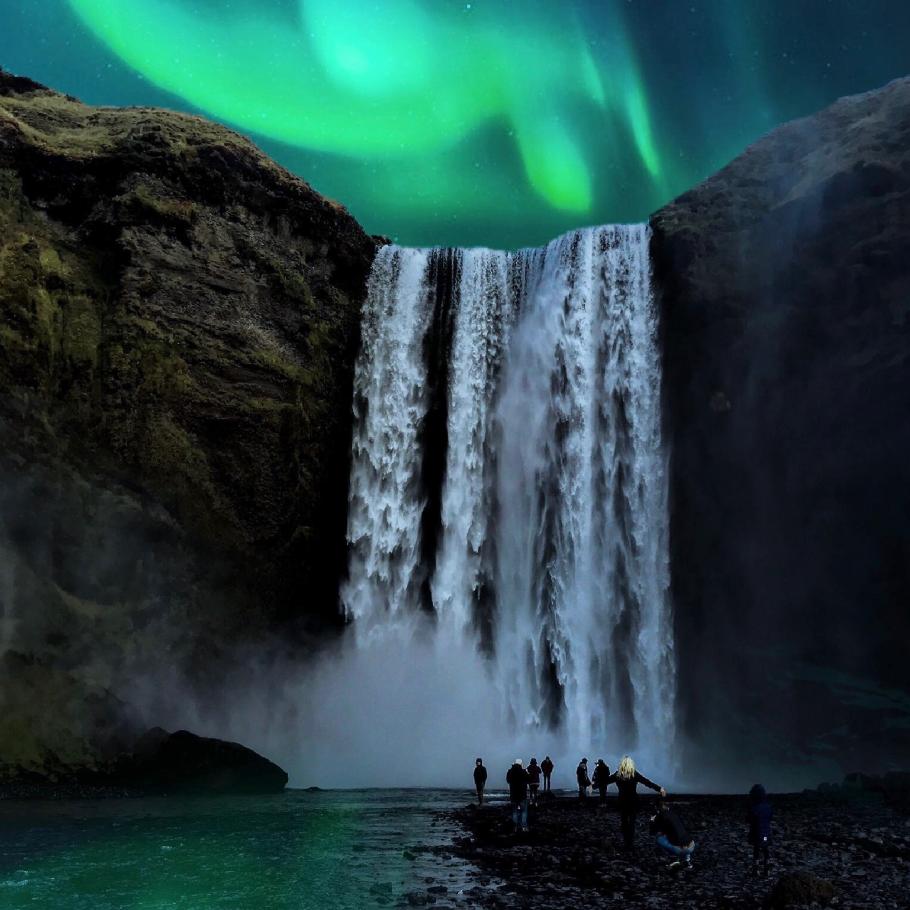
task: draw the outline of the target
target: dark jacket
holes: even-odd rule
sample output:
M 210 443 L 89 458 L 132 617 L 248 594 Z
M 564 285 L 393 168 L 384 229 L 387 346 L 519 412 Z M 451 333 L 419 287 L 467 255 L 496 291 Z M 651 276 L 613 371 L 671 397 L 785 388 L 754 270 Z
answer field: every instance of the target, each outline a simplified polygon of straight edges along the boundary
M 601 790 L 605 790 L 609 784 L 610 773 L 608 765 L 603 764 L 595 765 L 592 779 L 592 783 L 595 788 Z
M 637 804 L 637 784 L 641 784 L 659 792 L 660 786 L 651 781 L 636 771 L 633 777 L 629 778 L 620 777 L 618 770 L 608 777 L 608 783 L 615 783 L 619 792 L 618 801 L 621 808 L 626 809 L 633 809 Z
M 510 799 L 513 804 L 517 804 L 527 799 L 528 793 L 528 773 L 524 768 L 517 764 L 513 764 L 507 773 L 506 780 L 509 786 L 510 794 Z
M 749 827 L 748 840 L 750 844 L 761 844 L 770 840 L 773 810 L 762 785 L 755 785 L 750 792 L 746 820 Z
M 585 787 L 589 786 L 591 782 L 587 770 L 587 766 L 580 763 L 577 768 L 576 773 L 577 781 L 579 788 Z
M 552 774 L 554 766 L 552 761 L 548 759 L 544 759 L 540 766 L 544 776 L 548 776 Z
M 488 773 L 486 767 L 482 765 L 474 767 L 473 777 L 476 786 L 481 786 L 485 785 Z
M 541 772 L 540 766 L 536 764 L 529 764 L 527 771 L 529 779 L 529 783 L 533 785 L 539 785 Z
M 679 847 L 686 847 L 692 840 L 683 823 L 677 814 L 668 808 L 664 808 L 657 813 L 651 821 L 650 826 L 651 833 L 656 836 L 665 835 L 670 843 Z

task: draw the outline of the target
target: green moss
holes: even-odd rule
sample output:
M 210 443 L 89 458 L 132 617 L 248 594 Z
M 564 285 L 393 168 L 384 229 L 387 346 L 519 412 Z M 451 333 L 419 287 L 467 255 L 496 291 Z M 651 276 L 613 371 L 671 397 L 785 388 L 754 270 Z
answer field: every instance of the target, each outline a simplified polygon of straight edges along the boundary
M 229 505 L 224 502 L 212 477 L 210 467 L 203 448 L 168 413 L 157 413 L 147 420 L 137 448 L 143 471 L 156 482 L 168 487 L 170 496 L 175 503 L 179 503 L 183 517 L 190 519 L 195 526 L 203 531 L 209 540 L 220 540 L 230 535 L 232 529 L 224 524 L 232 515 Z
M 197 214 L 197 206 L 190 201 L 165 197 L 156 192 L 152 187 L 146 184 L 141 184 L 132 191 L 132 199 L 148 212 L 156 215 L 165 222 L 175 222 L 185 226 L 192 224 Z
M 85 296 L 76 296 L 68 298 L 64 311 L 64 323 L 62 343 L 62 351 L 64 356 L 73 361 L 90 365 L 94 369 L 97 365 L 102 339 L 102 327 L 97 302 Z
M 279 373 L 293 382 L 298 383 L 304 380 L 304 370 L 297 364 L 288 358 L 284 357 L 275 349 L 255 349 L 251 355 L 254 360 L 264 366 Z

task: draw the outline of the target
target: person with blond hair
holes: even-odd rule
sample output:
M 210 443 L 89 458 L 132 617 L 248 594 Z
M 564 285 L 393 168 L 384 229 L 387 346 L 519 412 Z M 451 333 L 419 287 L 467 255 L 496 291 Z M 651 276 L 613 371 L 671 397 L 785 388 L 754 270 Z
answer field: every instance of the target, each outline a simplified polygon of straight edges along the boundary
M 615 783 L 619 792 L 618 797 L 622 835 L 625 849 L 631 851 L 634 847 L 635 828 L 638 806 L 637 786 L 640 784 L 660 793 L 661 797 L 666 797 L 666 790 L 642 775 L 636 768 L 634 761 L 631 756 L 627 755 L 622 758 L 616 771 L 607 779 L 608 783 Z

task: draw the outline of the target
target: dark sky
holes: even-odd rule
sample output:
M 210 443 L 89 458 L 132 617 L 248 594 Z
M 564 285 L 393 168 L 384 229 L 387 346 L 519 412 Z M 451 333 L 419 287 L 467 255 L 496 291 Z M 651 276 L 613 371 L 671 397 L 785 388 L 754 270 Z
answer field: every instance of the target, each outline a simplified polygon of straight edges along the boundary
M 345 203 L 367 229 L 413 245 L 453 244 L 510 247 L 539 243 L 582 224 L 638 220 L 714 170 L 776 124 L 818 109 L 841 95 L 869 90 L 910 71 L 910 4 L 901 0 L 610 0 L 570 3 L 486 0 L 456 3 L 438 0 L 145 0 L 0 0 L 0 64 L 94 103 L 155 104 L 208 114 L 236 127 L 324 193 Z

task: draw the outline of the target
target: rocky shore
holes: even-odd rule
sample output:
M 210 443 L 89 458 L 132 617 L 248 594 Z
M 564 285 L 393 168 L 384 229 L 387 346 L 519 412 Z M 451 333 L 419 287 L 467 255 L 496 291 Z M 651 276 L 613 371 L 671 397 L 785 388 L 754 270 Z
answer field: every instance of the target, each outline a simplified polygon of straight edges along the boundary
M 467 832 L 455 845 L 455 853 L 475 867 L 476 885 L 461 895 L 461 900 L 484 908 L 543 908 L 561 910 L 598 906 L 748 910 L 752 908 L 802 908 L 827 906 L 863 910 L 907 907 L 910 876 L 910 817 L 871 794 L 847 799 L 842 791 L 774 796 L 774 844 L 769 876 L 754 876 L 743 822 L 745 798 L 728 796 L 685 796 L 672 801 L 697 842 L 693 869 L 673 872 L 654 848 L 646 826 L 655 801 L 644 799 L 639 817 L 636 850 L 630 855 L 622 849 L 615 798 L 603 806 L 590 799 L 583 805 L 570 795 L 550 799 L 531 813 L 529 834 L 513 835 L 508 804 L 501 802 L 480 808 L 472 805 L 451 813 Z M 411 903 L 436 904 L 441 898 L 430 889 L 426 895 L 410 895 Z

